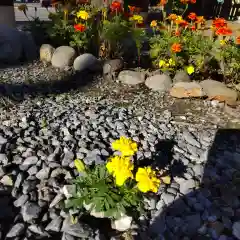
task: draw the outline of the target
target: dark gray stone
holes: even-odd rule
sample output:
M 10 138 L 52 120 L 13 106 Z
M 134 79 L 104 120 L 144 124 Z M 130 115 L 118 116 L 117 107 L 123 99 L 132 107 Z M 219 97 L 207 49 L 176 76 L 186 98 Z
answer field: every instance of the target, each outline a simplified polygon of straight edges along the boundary
M 38 157 L 36 156 L 29 156 L 31 157 L 27 157 L 22 164 L 24 166 L 34 165 L 37 164 L 38 161 Z
M 31 202 L 27 202 L 22 208 L 22 215 L 25 222 L 28 222 L 34 219 L 37 219 L 38 218 L 40 213 L 41 213 L 41 208 L 35 203 Z
M 29 195 L 22 195 L 15 201 L 14 202 L 14 206 L 19 207 L 23 206 L 27 201 L 29 197 L 27 196 Z
M 62 218 L 60 217 L 58 217 L 54 219 L 46 226 L 45 230 L 47 231 L 51 231 L 58 232 L 61 230 L 62 222 Z

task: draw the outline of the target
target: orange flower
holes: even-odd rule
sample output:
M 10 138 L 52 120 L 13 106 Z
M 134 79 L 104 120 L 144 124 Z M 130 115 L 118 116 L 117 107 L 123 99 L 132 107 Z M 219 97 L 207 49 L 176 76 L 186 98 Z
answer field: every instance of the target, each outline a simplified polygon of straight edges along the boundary
M 225 36 L 230 35 L 232 34 L 232 30 L 229 28 L 225 26 L 225 27 L 218 28 L 216 32 L 214 33 L 217 35 L 221 35 Z
M 120 2 L 116 1 L 113 1 L 111 5 L 110 6 L 111 11 L 116 11 L 114 12 L 118 11 L 117 12 L 121 10 L 122 6 Z
M 179 1 L 183 4 L 188 4 L 189 2 L 189 0 L 181 0 Z
M 195 4 L 196 2 L 196 0 L 190 0 L 191 5 L 192 4 Z
M 196 29 L 196 26 L 192 26 L 189 28 L 193 31 L 197 30 Z
M 134 13 L 135 12 L 136 8 L 135 6 L 131 6 L 129 5 L 128 7 L 131 13 Z
M 197 16 L 196 19 L 196 23 L 201 23 L 201 24 L 205 22 L 205 20 L 204 16 Z
M 159 5 L 162 6 L 166 5 L 167 1 L 168 0 L 160 0 L 160 1 Z
M 218 28 L 226 27 L 227 25 L 227 23 L 225 19 L 223 18 L 215 18 L 217 19 L 213 20 L 213 25 L 212 23 L 213 27 Z
M 240 45 L 240 36 L 236 37 L 236 44 L 239 45 Z
M 153 28 L 157 27 L 157 22 L 158 21 L 154 20 L 152 22 L 151 20 L 150 26 Z
M 175 36 L 180 36 L 180 34 L 181 34 L 179 30 L 175 31 L 175 35 L 174 33 Z
M 193 21 L 193 19 L 194 21 L 197 17 L 196 13 L 191 12 L 188 16 L 189 19 Z
M 86 30 L 86 26 L 82 24 L 75 24 L 74 27 L 75 31 L 78 32 L 84 32 Z
M 171 50 L 176 53 L 178 53 L 182 51 L 182 45 L 178 43 L 174 43 L 171 47 Z
M 179 23 L 179 25 L 183 27 L 187 27 L 188 26 L 188 22 L 185 20 L 181 20 Z
M 168 17 L 169 20 L 174 21 L 177 19 L 177 15 L 175 14 L 170 14 Z

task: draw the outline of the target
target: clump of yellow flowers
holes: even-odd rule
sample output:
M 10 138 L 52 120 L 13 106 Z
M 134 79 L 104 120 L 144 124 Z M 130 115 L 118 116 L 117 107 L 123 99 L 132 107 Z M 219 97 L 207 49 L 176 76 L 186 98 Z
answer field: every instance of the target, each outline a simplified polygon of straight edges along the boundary
M 120 138 L 112 143 L 112 148 L 120 152 L 122 156 L 115 156 L 111 157 L 106 165 L 108 172 L 115 178 L 116 186 L 123 186 L 128 179 L 136 180 L 137 184 L 137 188 L 142 192 L 145 193 L 150 191 L 156 193 L 158 190 L 162 179 L 164 183 L 170 184 L 170 177 L 165 177 L 161 179 L 157 176 L 157 172 L 150 167 L 139 167 L 136 172 L 135 177 L 133 172 L 134 170 L 134 166 L 132 157 L 137 151 L 137 143 L 128 138 L 124 137 L 120 137 Z
M 79 10 L 81 11 L 78 11 L 76 15 L 77 15 L 77 17 L 84 20 L 88 20 L 89 18 L 90 17 L 88 12 L 84 10 Z

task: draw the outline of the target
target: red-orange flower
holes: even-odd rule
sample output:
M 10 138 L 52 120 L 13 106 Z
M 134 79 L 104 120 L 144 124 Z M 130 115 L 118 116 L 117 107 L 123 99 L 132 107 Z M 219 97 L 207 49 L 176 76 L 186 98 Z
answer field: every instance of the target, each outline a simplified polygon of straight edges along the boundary
M 175 14 L 170 14 L 167 18 L 171 21 L 175 21 L 176 20 L 178 16 Z
M 196 19 L 196 23 L 201 23 L 201 24 L 205 22 L 205 20 L 204 16 L 197 16 Z
M 174 33 L 175 36 L 180 36 L 180 34 L 181 34 L 179 30 L 175 31 L 175 35 Z
M 179 1 L 183 4 L 188 4 L 189 2 L 189 0 L 181 0 Z
M 111 5 L 110 6 L 111 11 L 116 11 L 114 12 L 118 11 L 117 12 L 121 10 L 122 6 L 120 2 L 116 1 L 113 1 Z
M 236 37 L 236 44 L 239 45 L 240 45 L 240 36 Z
M 196 26 L 192 26 L 189 28 L 193 31 L 197 30 L 196 29 Z
M 84 32 L 86 30 L 86 26 L 82 24 L 75 24 L 74 27 L 75 31 L 80 32 Z
M 213 25 L 212 23 L 213 27 L 218 28 L 226 27 L 227 25 L 227 23 L 225 19 L 223 18 L 215 18 L 217 19 L 213 20 Z
M 174 43 L 171 47 L 171 50 L 176 53 L 178 53 L 182 51 L 182 45 L 178 43 Z
M 189 23 L 185 20 L 181 20 L 180 22 L 179 20 L 179 25 L 183 27 L 187 27 Z
M 167 0 L 160 0 L 160 1 L 159 5 L 162 6 L 163 6 L 167 4 Z
M 195 4 L 196 2 L 196 0 L 190 0 L 191 5 L 192 4 Z
M 232 30 L 230 28 L 226 27 L 220 27 L 222 28 L 218 28 L 215 33 L 217 35 L 221 35 L 225 36 L 230 35 L 232 34 Z
M 194 21 L 197 17 L 196 13 L 191 12 L 188 16 L 189 19 L 193 21 L 193 19 Z
M 129 5 L 128 7 L 131 13 L 134 13 L 135 12 L 136 8 L 135 6 L 131 6 Z

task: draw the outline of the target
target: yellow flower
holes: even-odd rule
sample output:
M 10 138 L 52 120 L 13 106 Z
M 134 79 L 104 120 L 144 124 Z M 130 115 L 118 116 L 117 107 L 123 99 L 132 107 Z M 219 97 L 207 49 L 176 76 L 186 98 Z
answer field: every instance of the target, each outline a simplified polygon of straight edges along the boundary
M 88 12 L 81 10 L 78 12 L 77 13 L 77 17 L 82 19 L 85 20 L 89 19 L 89 15 Z
M 220 40 L 220 45 L 223 45 L 221 46 L 226 45 L 226 41 L 224 40 Z
M 128 138 L 122 136 L 119 140 L 114 141 L 112 144 L 112 148 L 117 151 L 120 151 L 122 154 L 122 156 L 133 156 L 137 151 L 137 143 Z
M 18 6 L 18 10 L 24 12 L 25 12 L 29 9 L 28 8 L 26 4 L 22 4 Z
M 112 174 L 115 178 L 117 187 L 118 186 L 122 186 L 127 179 L 129 178 L 133 178 L 132 169 L 133 171 L 134 166 L 132 162 L 131 161 L 130 157 L 114 156 L 110 158 L 109 161 L 106 165 L 106 167 L 109 173 Z
M 159 68 L 161 68 L 165 66 L 166 64 L 167 63 L 163 60 L 160 60 L 159 63 Z
M 128 19 L 131 21 L 134 21 L 140 24 L 143 23 L 143 17 L 140 15 L 134 15 Z
M 158 21 L 155 20 L 151 21 L 150 25 L 153 29 L 154 28 L 157 26 L 157 22 Z
M 186 68 L 188 74 L 190 75 L 195 72 L 195 68 L 191 65 Z
M 146 168 L 138 168 L 138 170 L 136 174 L 136 178 L 138 189 L 142 192 L 147 193 L 145 192 L 151 191 L 156 193 L 158 191 L 160 184 L 160 178 L 159 180 L 156 176 L 156 172 L 149 167 L 144 167 Z
M 171 66 L 175 66 L 176 65 L 174 60 L 171 58 L 169 60 L 169 65 Z
M 75 167 L 76 167 L 79 173 L 86 171 L 85 170 L 85 165 L 84 164 L 81 160 L 77 159 L 75 160 L 74 161 Z

